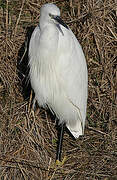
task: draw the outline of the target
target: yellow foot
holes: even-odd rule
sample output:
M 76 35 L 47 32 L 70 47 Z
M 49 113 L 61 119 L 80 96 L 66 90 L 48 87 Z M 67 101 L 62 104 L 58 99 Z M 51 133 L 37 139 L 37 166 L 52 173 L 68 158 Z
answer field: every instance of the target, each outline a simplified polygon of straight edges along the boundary
M 62 161 L 62 162 L 58 160 L 55 161 L 57 162 L 52 163 L 49 167 L 48 169 L 51 169 L 49 168 L 56 170 L 62 167 L 67 159 L 67 157 L 65 156 Z
M 65 156 L 62 161 L 62 162 L 58 160 L 56 160 L 56 164 L 57 166 L 61 166 L 64 165 L 64 164 L 67 159 L 67 157 Z

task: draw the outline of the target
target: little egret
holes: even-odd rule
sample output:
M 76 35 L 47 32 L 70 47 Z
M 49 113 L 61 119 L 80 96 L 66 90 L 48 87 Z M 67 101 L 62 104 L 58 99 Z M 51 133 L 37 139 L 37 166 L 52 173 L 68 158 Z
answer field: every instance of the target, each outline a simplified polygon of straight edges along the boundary
M 70 29 L 63 21 L 60 17 L 60 9 L 55 5 L 51 3 L 43 5 L 41 8 L 39 24 L 34 30 L 30 40 L 29 49 L 29 62 L 30 70 L 29 74 L 32 88 L 34 89 L 35 97 L 40 107 L 49 108 L 56 116 L 59 121 L 61 129 L 59 140 L 59 144 L 57 154 L 57 160 L 60 161 L 61 151 L 62 146 L 63 128 L 64 124 L 75 138 L 77 138 L 84 133 L 85 120 L 86 116 L 87 98 L 88 78 L 87 71 L 87 67 L 85 57 L 81 47 L 78 41 L 73 33 Z

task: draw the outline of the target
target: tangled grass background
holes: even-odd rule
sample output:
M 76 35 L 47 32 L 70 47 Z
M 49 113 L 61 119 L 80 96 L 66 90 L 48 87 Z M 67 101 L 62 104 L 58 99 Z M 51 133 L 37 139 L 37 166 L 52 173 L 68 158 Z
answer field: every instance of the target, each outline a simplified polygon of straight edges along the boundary
M 117 89 L 117 31 L 117 4 L 116 0 L 61 0 L 60 1 L 54 0 L 25 0 L 19 1 L 15 0 L 11 1 L 5 0 L 7 1 L 0 0 L 0 85 L 0 180 L 29 180 L 54 180 L 58 179 L 63 180 L 75 180 L 79 179 L 82 180 L 86 179 L 91 180 L 112 180 L 117 179 L 117 101 L 116 97 Z M 32 32 L 34 28 L 39 22 L 40 8 L 43 4 L 48 2 L 53 2 L 60 8 L 62 19 L 67 23 L 74 33 L 82 46 L 86 57 L 88 68 L 89 87 L 88 88 L 88 97 L 87 118 L 85 131 L 85 135 L 74 141 L 66 132 L 64 136 L 62 158 L 67 155 L 67 159 L 63 166 L 57 168 L 54 164 L 56 155 L 57 139 L 57 133 L 55 121 L 48 112 L 37 107 L 35 112 L 32 111 L 32 101 L 33 97 L 28 77 L 28 53 L 26 47 L 26 41 L 28 43 Z

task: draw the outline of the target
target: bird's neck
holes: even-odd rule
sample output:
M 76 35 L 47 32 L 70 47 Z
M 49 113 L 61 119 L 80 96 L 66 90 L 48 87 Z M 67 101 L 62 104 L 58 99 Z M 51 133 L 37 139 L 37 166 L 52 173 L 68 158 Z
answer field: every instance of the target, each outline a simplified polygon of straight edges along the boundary
M 41 31 L 40 34 L 40 44 L 41 44 L 40 49 L 41 53 L 43 50 L 43 56 L 47 56 L 48 58 L 55 55 L 56 54 L 58 49 L 59 33 L 58 29 L 56 28 L 54 24 L 49 24 L 45 25 L 42 29 L 42 26 L 40 30 Z

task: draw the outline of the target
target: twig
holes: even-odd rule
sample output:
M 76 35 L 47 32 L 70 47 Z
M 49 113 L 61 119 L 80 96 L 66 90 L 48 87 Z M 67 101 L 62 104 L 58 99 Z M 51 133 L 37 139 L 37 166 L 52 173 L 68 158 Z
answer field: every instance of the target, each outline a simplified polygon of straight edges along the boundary
M 109 135 L 105 133 L 92 127 L 88 126 L 88 129 L 92 130 L 99 133 L 103 135 L 107 135 L 107 136 Z
M 22 4 L 18 18 L 16 24 L 15 28 L 14 35 L 16 35 L 17 29 L 17 27 L 19 23 L 21 15 L 24 5 L 25 0 L 23 0 L 22 3 Z
M 18 164 L 19 168 L 25 180 L 27 180 L 26 176 L 23 170 L 23 169 L 19 163 Z
M 6 39 L 7 41 L 8 29 L 8 0 L 6 2 Z

